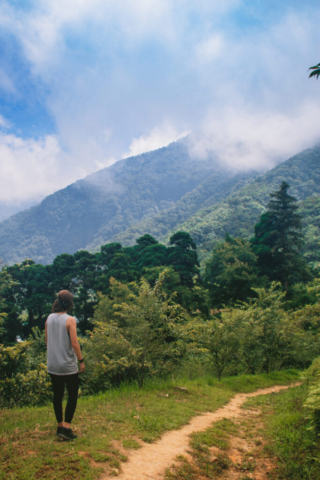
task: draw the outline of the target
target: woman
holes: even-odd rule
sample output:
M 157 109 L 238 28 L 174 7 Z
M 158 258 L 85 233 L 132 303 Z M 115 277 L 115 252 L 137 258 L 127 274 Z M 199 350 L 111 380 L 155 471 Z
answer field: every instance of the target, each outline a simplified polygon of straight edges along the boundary
M 47 369 L 52 381 L 54 396 L 53 402 L 55 414 L 58 424 L 56 435 L 66 440 L 71 440 L 77 438 L 73 433 L 70 427 L 77 403 L 79 385 L 77 359 L 80 365 L 80 373 L 84 371 L 85 367 L 81 352 L 80 346 L 77 338 L 76 321 L 74 317 L 68 315 L 73 306 L 73 294 L 66 290 L 62 290 L 53 304 L 52 312 L 47 319 L 45 326 L 45 331 L 47 347 Z M 66 384 L 68 395 L 68 400 L 65 412 L 65 420 L 63 423 L 62 401 Z

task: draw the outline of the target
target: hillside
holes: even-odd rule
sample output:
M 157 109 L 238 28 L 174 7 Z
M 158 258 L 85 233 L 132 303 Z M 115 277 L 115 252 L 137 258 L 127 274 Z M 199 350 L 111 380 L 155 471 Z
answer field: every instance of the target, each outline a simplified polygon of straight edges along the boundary
M 264 211 L 269 199 L 269 193 L 278 188 L 283 179 L 291 185 L 291 193 L 301 200 L 320 195 L 320 146 L 306 150 L 264 174 L 258 176 L 255 172 L 236 173 L 225 167 L 214 157 L 202 161 L 190 157 L 186 139 L 158 150 L 120 161 L 85 178 L 47 197 L 38 205 L 15 215 L 0 223 L 0 257 L 7 263 L 19 262 L 26 258 L 31 258 L 40 263 L 49 264 L 58 254 L 75 252 L 80 249 L 95 251 L 103 244 L 114 241 L 131 246 L 138 237 L 148 233 L 165 243 L 171 234 L 179 229 L 190 232 L 198 246 L 198 251 L 201 261 L 207 258 L 214 244 L 224 238 L 226 233 L 236 236 L 249 237 L 253 234 L 253 226 Z M 317 199 L 306 204 L 305 234 L 307 239 L 306 254 L 311 261 L 316 261 L 315 252 L 320 231 Z M 309 246 L 312 251 L 308 253 Z
M 203 191 L 211 179 L 207 180 L 193 192 L 188 194 L 169 210 L 129 228 L 124 232 L 115 236 L 112 240 L 131 245 L 133 239 L 146 233 L 153 235 L 161 241 L 167 241 L 173 230 L 181 229 L 189 232 L 197 244 L 201 261 L 207 258 L 214 244 L 224 238 L 226 233 L 235 236 L 249 237 L 253 235 L 254 225 L 264 211 L 269 199 L 270 192 L 278 189 L 282 180 L 286 181 L 291 185 L 290 194 L 295 196 L 302 201 L 314 196 L 316 197 L 304 204 L 306 218 L 304 220 L 305 232 L 312 245 L 318 235 L 320 242 L 319 213 L 320 202 L 317 197 L 320 193 L 320 146 L 304 151 L 264 174 L 259 176 L 253 180 L 243 178 L 236 182 L 228 189 L 228 182 L 217 186 L 223 190 L 219 202 L 219 195 L 208 196 L 205 201 L 194 214 L 190 215 L 184 220 L 185 205 L 188 204 L 188 200 L 193 203 L 196 192 Z M 169 221 L 172 216 L 176 222 Z
M 171 207 L 184 196 L 196 188 L 208 178 L 211 178 L 211 186 L 202 198 L 215 194 L 219 195 L 219 185 L 223 185 L 234 177 L 234 173 L 219 163 L 218 159 L 212 158 L 202 161 L 190 157 L 186 139 L 156 151 L 119 161 L 107 168 L 101 170 L 47 197 L 38 205 L 11 217 L 0 224 L 0 257 L 7 263 L 15 263 L 29 257 L 42 264 L 50 263 L 60 253 L 73 253 L 80 249 L 94 249 L 109 241 L 116 235 L 132 225 L 150 218 Z M 193 200 L 188 214 L 176 220 L 183 221 L 198 210 L 198 205 Z M 174 228 L 174 220 L 169 227 Z

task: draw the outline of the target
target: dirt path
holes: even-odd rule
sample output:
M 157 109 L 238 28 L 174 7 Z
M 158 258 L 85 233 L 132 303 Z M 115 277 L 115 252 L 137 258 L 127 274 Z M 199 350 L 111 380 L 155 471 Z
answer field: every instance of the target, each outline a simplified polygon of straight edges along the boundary
M 261 389 L 249 394 L 238 394 L 234 396 L 228 404 L 212 413 L 206 413 L 191 419 L 190 423 L 178 430 L 167 432 L 157 441 L 152 444 L 143 444 L 142 448 L 129 454 L 128 462 L 122 464 L 122 472 L 116 477 L 120 480 L 163 480 L 166 468 L 170 466 L 178 455 L 188 456 L 187 452 L 189 448 L 189 435 L 194 432 L 205 430 L 214 422 L 221 420 L 223 418 L 236 418 L 242 415 L 244 411 L 239 407 L 249 398 L 286 389 L 297 384 L 293 384 L 288 386 L 276 386 L 269 388 Z M 114 476 L 103 476 L 100 480 L 111 480 L 115 478 Z

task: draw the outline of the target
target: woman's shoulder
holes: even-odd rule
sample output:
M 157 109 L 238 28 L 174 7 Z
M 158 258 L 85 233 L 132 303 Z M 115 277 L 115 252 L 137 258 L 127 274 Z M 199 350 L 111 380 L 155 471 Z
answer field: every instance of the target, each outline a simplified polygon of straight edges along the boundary
M 72 316 L 69 315 L 67 318 L 67 323 L 71 323 L 75 322 L 76 324 L 76 318 Z

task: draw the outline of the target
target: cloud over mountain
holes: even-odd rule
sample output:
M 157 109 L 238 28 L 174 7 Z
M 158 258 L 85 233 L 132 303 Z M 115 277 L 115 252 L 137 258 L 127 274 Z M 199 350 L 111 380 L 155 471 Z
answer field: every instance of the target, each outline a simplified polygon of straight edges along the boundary
M 197 155 L 206 155 L 208 150 L 215 149 L 224 160 L 239 167 L 255 166 L 263 169 L 320 140 L 316 127 L 319 122 L 320 85 L 314 80 L 308 80 L 308 67 L 318 61 L 320 7 L 317 1 L 311 0 L 306 4 L 297 0 L 254 2 L 247 0 L 212 1 L 170 0 L 131 1 L 35 0 L 24 4 L 5 1 L 0 6 L 0 39 L 5 46 L 0 74 L 0 97 L 3 108 L 0 113 L 8 124 L 1 125 L 2 187 L 7 202 L 43 197 L 44 193 L 64 186 L 121 158 L 165 145 L 189 132 L 196 132 L 194 150 Z

